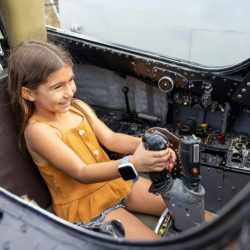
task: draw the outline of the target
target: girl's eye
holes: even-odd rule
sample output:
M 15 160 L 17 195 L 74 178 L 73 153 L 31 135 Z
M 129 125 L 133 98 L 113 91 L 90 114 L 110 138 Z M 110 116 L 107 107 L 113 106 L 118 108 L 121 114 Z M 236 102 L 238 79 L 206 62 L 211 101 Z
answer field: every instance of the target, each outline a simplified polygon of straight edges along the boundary
M 63 85 L 59 84 L 61 85 L 56 85 L 55 84 L 54 89 L 58 89 Z

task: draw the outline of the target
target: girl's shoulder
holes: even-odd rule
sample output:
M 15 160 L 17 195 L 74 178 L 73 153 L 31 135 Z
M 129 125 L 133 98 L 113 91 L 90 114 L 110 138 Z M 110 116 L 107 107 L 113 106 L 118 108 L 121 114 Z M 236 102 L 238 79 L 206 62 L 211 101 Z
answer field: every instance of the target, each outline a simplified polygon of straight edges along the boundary
M 25 142 L 28 150 L 34 162 L 39 166 L 45 166 L 48 162 L 44 156 L 46 152 L 53 152 L 53 149 L 56 149 L 59 144 L 62 140 L 62 136 L 59 131 L 51 127 L 47 124 L 46 123 L 30 119 L 25 129 L 24 134 Z
M 24 133 L 25 140 L 27 140 L 30 138 L 42 136 L 47 135 L 54 135 L 59 137 L 62 138 L 61 132 L 52 127 L 48 124 L 40 120 L 38 120 L 30 118 L 25 128 Z

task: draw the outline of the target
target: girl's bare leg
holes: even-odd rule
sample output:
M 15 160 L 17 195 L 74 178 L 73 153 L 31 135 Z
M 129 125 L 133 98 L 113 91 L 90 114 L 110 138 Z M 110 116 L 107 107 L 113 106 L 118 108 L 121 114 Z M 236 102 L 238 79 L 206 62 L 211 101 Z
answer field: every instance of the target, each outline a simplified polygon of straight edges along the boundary
M 130 240 L 155 240 L 160 239 L 160 236 L 158 235 L 144 224 L 135 216 L 123 208 L 119 208 L 109 212 L 105 217 L 103 221 L 107 221 L 111 220 L 116 219 L 120 220 L 125 230 L 125 239 Z
M 148 192 L 148 190 L 152 182 L 148 179 L 140 177 L 138 181 L 133 185 L 133 189 L 129 195 L 128 200 L 125 204 L 126 211 L 124 208 L 120 208 L 113 210 L 106 215 L 103 221 L 107 221 L 109 220 L 116 219 L 120 220 L 125 230 L 125 238 L 129 240 L 155 240 L 160 239 L 160 236 L 156 234 L 153 230 L 149 228 L 144 224 L 135 216 L 126 210 L 133 212 L 138 212 L 146 214 L 152 214 L 150 215 L 160 216 L 166 207 L 165 203 L 160 195 L 157 196 L 153 194 Z M 206 221 L 208 219 L 206 215 Z
M 139 180 L 134 184 L 131 192 L 128 197 L 128 201 L 125 204 L 126 209 L 133 212 L 138 212 L 151 215 L 160 216 L 166 207 L 166 205 L 161 195 L 156 195 L 148 192 L 148 190 L 151 184 L 150 180 L 139 176 Z
M 126 234 L 125 238 L 131 240 L 153 240 L 160 239 L 160 236 L 158 235 L 151 229 L 144 224 L 134 215 L 129 212 L 129 211 L 133 212 L 137 212 L 159 216 L 160 216 L 166 206 L 161 196 L 157 196 L 148 192 L 148 190 L 151 184 L 150 180 L 140 177 L 138 181 L 134 184 L 131 192 L 129 195 L 128 200 L 125 204 L 125 208 L 119 208 L 111 211 L 105 216 L 104 221 L 113 220 L 111 219 L 116 219 L 120 220 L 125 230 L 125 234 Z

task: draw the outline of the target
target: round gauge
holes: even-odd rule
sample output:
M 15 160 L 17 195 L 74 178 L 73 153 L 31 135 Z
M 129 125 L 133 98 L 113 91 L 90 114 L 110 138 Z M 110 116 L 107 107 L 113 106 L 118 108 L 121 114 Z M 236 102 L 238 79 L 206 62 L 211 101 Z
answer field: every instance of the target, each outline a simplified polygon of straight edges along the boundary
M 165 92 L 169 92 L 173 89 L 174 85 L 174 82 L 172 78 L 170 77 L 165 76 L 161 78 L 160 78 L 158 82 L 158 85 L 161 91 Z

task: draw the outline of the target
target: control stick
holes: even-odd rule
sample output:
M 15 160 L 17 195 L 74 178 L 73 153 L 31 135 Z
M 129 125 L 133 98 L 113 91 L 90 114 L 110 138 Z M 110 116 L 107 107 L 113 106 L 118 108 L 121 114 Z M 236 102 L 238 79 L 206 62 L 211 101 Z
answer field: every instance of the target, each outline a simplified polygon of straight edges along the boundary
M 149 189 L 149 193 L 150 192 L 157 194 L 161 192 L 162 192 L 162 190 L 166 191 L 171 187 L 172 183 L 172 178 L 171 176 L 166 169 L 165 169 L 160 172 L 150 172 L 148 173 L 150 178 L 152 182 L 152 184 Z M 151 133 L 145 133 L 142 140 L 146 149 L 149 150 L 157 151 L 166 149 L 168 147 L 169 141 L 167 137 L 160 132 L 156 130 Z
M 179 143 L 179 152 L 183 167 L 184 170 L 182 174 L 182 178 L 177 178 L 173 179 L 166 169 L 161 172 L 154 172 L 149 173 L 150 179 L 153 181 L 149 191 L 156 194 L 160 193 L 171 213 L 174 223 L 174 227 L 178 232 L 201 225 L 205 220 L 205 210 L 204 201 L 205 191 L 203 187 L 200 183 L 200 146 L 201 140 L 194 136 L 189 136 L 181 139 Z M 161 132 L 156 128 L 152 128 L 143 136 L 143 141 L 146 149 L 151 150 L 160 150 L 165 149 L 168 145 L 168 139 L 165 135 L 164 129 L 160 128 Z M 161 231 L 165 226 L 158 225 Z M 166 221 L 166 218 L 161 218 L 161 221 Z

